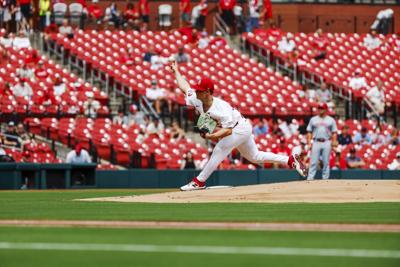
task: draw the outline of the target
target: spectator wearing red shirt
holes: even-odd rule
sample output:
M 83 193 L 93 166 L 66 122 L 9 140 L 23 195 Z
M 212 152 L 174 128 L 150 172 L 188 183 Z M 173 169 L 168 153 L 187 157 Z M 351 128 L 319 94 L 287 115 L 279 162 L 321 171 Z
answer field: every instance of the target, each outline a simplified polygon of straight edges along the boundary
M 233 10 L 235 5 L 236 5 L 236 0 L 220 0 L 219 3 L 219 11 L 220 13 L 222 18 L 225 22 L 229 28 L 228 30 L 231 32 L 233 29 L 235 25 L 235 18 Z
M 263 7 L 260 16 L 260 23 L 262 24 L 263 22 L 268 20 L 271 25 L 272 21 L 272 7 L 271 0 L 263 0 Z
M 93 0 L 91 5 L 88 8 L 88 15 L 90 20 L 94 20 L 95 21 L 97 25 L 101 24 L 104 13 L 103 9 L 99 6 L 98 1 L 99 0 Z
M 129 2 L 126 7 L 125 11 L 123 13 L 123 19 L 124 27 L 126 27 L 130 25 L 135 30 L 139 30 L 139 26 L 140 18 L 139 13 L 132 2 Z
M 25 64 L 28 65 L 37 65 L 40 60 L 41 60 L 41 58 L 38 53 L 37 50 L 32 50 L 32 51 L 25 59 Z
M 320 60 L 325 58 L 327 53 L 327 49 L 328 41 L 324 34 L 323 33 L 322 29 L 318 29 L 315 33 L 314 39 L 312 44 L 314 51 L 314 59 L 316 60 Z
M 142 31 L 147 31 L 149 22 L 149 5 L 148 0 L 139 0 L 139 13 L 141 17 L 142 21 Z
M 281 137 L 279 140 L 279 145 L 275 148 L 274 148 L 272 152 L 279 155 L 283 155 L 290 156 L 291 154 L 291 152 L 286 143 L 286 141 L 284 137 Z M 285 165 L 279 165 L 274 163 L 274 167 L 277 168 L 285 168 L 287 167 L 286 163 Z
M 5 83 L 0 86 L 0 100 L 2 97 L 6 97 L 11 96 L 13 95 L 10 84 L 9 83 Z
M 45 80 L 49 75 L 47 71 L 44 67 L 43 65 L 44 63 L 43 61 L 39 61 L 38 64 L 38 66 L 34 72 L 35 76 L 37 80 Z
M 190 10 L 191 12 L 190 4 L 190 0 L 180 0 L 179 4 L 180 20 L 180 27 L 181 27 L 186 24 L 189 23 L 190 19 Z
M 205 27 L 206 19 L 206 18 L 208 14 L 208 5 L 207 0 L 201 0 L 199 4 L 200 8 L 200 12 L 198 17 L 195 23 L 196 28 L 200 31 L 203 31 Z

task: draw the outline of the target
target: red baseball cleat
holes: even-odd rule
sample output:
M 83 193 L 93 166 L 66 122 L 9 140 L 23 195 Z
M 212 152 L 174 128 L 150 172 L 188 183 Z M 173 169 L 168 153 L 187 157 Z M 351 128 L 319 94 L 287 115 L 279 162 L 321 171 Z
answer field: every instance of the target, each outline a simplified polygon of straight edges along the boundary
M 302 177 L 306 177 L 308 172 L 307 167 L 300 161 L 299 157 L 300 156 L 296 154 L 294 155 L 289 156 L 288 164 L 290 168 L 296 169 L 296 170 Z

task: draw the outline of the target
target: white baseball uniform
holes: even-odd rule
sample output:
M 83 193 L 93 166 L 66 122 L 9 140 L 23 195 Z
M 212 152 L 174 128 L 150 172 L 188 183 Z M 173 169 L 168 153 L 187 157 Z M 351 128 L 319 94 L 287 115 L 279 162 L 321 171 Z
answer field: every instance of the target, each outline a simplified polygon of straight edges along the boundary
M 289 157 L 284 155 L 279 155 L 269 152 L 263 152 L 258 150 L 252 134 L 252 127 L 249 121 L 242 116 L 239 111 L 235 109 L 227 102 L 217 97 L 213 97 L 213 102 L 207 113 L 223 128 L 233 128 L 232 134 L 221 139 L 216 145 L 209 160 L 197 178 L 199 181 L 204 182 L 208 179 L 211 174 L 225 158 L 234 148 L 237 148 L 243 157 L 254 163 L 261 164 L 267 162 L 285 164 L 288 162 Z M 194 106 L 199 113 L 204 113 L 202 102 L 198 99 L 197 99 L 195 90 L 189 89 L 186 95 L 186 104 L 190 106 Z

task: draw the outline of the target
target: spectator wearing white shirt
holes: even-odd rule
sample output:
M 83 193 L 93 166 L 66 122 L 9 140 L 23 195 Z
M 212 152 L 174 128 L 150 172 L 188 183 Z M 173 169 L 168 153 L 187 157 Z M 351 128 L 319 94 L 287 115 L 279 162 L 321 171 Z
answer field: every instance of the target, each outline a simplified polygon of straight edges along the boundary
M 365 36 L 363 41 L 366 48 L 370 50 L 373 50 L 379 47 L 381 44 L 382 43 L 380 39 L 379 40 L 379 36 L 375 30 L 371 30 L 370 33 Z
M 174 56 L 176 61 L 178 62 L 176 63 L 186 63 L 190 61 L 190 58 L 188 54 L 186 53 L 185 52 L 183 47 L 181 47 L 178 49 L 178 53 Z
M 399 151 L 396 155 L 396 157 L 393 161 L 393 162 L 388 165 L 388 169 L 391 170 L 400 170 L 400 153 Z
M 55 79 L 53 87 L 53 92 L 56 97 L 59 96 L 60 96 L 65 93 L 66 89 L 66 85 L 65 84 L 58 73 L 57 75 L 56 73 L 55 78 Z
M 32 69 L 28 68 L 27 64 L 24 63 L 21 67 L 17 69 L 16 74 L 21 78 L 25 78 L 29 79 L 34 78 L 34 73 Z
M 17 83 L 12 89 L 14 96 L 19 97 L 23 97 L 29 101 L 33 94 L 33 91 L 29 84 L 27 83 L 25 78 L 21 78 Z
M 0 44 L 6 48 L 11 47 L 13 46 L 14 36 L 14 34 L 12 33 L 4 35 L 0 39 Z
M 100 109 L 100 103 L 96 100 L 94 98 L 94 93 L 92 92 L 86 92 L 87 99 L 84 103 L 83 105 L 84 111 L 85 116 L 89 118 L 96 118 L 98 109 Z
M 361 71 L 362 70 L 358 69 L 354 72 L 353 78 L 352 76 L 349 80 L 349 87 L 350 87 L 355 90 L 359 90 L 363 88 L 367 88 L 368 86 L 368 85 L 365 78 L 361 76 Z
M 198 43 L 198 48 L 203 49 L 207 47 L 210 41 L 210 40 L 206 31 L 202 31 L 201 34 L 201 36 Z
M 77 164 L 87 163 L 91 163 L 91 158 L 88 152 L 83 148 L 81 144 L 78 143 L 75 147 L 75 149 L 70 151 L 67 155 L 66 159 L 66 163 Z
M 281 53 L 289 53 L 293 52 L 296 46 L 296 45 L 293 39 L 293 34 L 291 33 L 287 33 L 287 35 L 282 38 L 283 39 L 278 42 L 278 48 Z
M 316 91 L 316 101 L 318 102 L 322 102 L 327 104 L 329 108 L 333 108 L 334 106 L 334 104 L 332 100 L 332 92 L 327 89 L 327 85 L 324 83 L 322 83 L 320 87 L 321 88 Z
M 143 125 L 145 124 L 145 120 L 144 118 L 145 116 L 143 112 L 138 110 L 137 106 L 134 104 L 133 103 L 130 107 L 130 112 L 128 116 L 127 115 L 128 126 L 130 126 L 135 124 L 139 125 Z
M 164 130 L 164 127 L 163 122 L 156 118 L 154 120 L 149 123 L 146 129 L 147 134 L 150 135 L 156 135 L 160 133 Z
M 31 44 L 29 39 L 24 31 L 20 31 L 18 36 L 14 38 L 13 43 L 12 41 L 13 47 L 14 47 L 18 49 L 25 48 L 31 48 Z
M 246 26 L 246 31 L 248 32 L 252 32 L 254 28 L 259 28 L 259 23 L 260 13 L 262 6 L 262 1 L 260 0 L 249 0 L 248 4 L 249 6 L 249 12 L 250 14 L 249 19 Z
M 378 81 L 377 85 L 369 89 L 369 90 L 366 95 L 367 97 L 371 102 L 376 110 L 377 110 L 379 114 L 383 114 L 385 110 L 385 95 L 383 85 L 381 81 Z
M 165 100 L 165 95 L 164 90 L 163 90 L 157 86 L 157 81 L 155 80 L 152 81 L 152 86 L 146 90 L 146 96 L 150 102 L 152 102 L 157 113 L 160 114 L 161 110 L 161 102 L 164 98 Z
M 69 19 L 64 19 L 62 24 L 63 25 L 59 27 L 59 33 L 63 35 L 69 37 L 67 38 L 72 38 L 73 36 L 73 30 L 71 26 L 69 25 L 68 20 Z
M 153 55 L 152 55 L 150 59 L 151 67 L 152 70 L 157 70 L 164 66 L 168 61 L 168 59 L 164 57 L 162 57 L 160 51 L 157 51 L 156 49 L 156 53 Z

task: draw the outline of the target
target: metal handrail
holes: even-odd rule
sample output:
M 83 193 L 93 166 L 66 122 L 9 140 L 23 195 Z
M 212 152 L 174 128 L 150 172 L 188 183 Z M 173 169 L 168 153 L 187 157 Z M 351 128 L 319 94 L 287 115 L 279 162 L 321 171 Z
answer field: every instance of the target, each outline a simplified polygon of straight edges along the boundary
M 218 31 L 223 32 L 221 33 L 225 36 L 228 36 L 229 34 L 229 27 L 225 22 L 218 13 L 214 15 L 213 22 L 213 30 L 215 34 Z
M 145 114 L 150 115 L 155 118 L 159 119 L 159 115 L 155 110 L 150 102 L 147 98 L 147 97 L 143 95 L 144 96 L 140 96 L 139 100 L 139 104 L 140 110 L 142 110 Z

